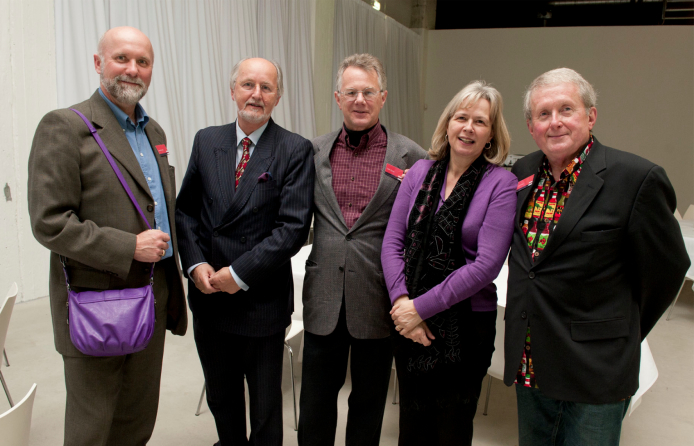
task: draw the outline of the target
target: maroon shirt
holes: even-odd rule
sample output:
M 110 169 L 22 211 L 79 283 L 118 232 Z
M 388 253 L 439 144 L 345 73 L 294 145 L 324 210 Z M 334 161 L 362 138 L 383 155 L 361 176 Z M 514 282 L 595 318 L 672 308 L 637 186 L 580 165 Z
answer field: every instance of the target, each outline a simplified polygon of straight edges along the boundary
M 363 135 L 358 146 L 351 146 L 344 126 L 334 145 L 330 157 L 332 172 L 332 186 L 345 221 L 349 230 L 354 225 L 374 195 L 379 183 L 385 157 L 387 145 L 387 136 L 379 121 L 367 134 Z

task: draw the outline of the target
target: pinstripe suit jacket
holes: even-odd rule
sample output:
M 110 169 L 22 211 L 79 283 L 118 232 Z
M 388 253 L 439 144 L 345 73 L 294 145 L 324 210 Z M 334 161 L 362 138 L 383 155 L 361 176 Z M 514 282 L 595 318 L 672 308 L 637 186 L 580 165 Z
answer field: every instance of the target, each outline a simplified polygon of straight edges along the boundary
M 184 274 L 190 266 L 206 261 L 216 270 L 231 265 L 236 273 L 249 287 L 248 291 L 241 290 L 233 295 L 221 292 L 205 296 L 189 281 L 189 304 L 197 320 L 218 330 L 245 336 L 268 336 L 284 330 L 289 324 L 293 306 L 293 284 L 290 259 L 301 247 L 307 238 L 310 226 L 314 178 L 314 165 L 309 141 L 276 125 L 271 119 L 258 142 L 236 190 L 234 186 L 236 162 L 236 126 L 232 124 L 202 129 L 196 135 L 188 167 L 176 204 L 176 224 Z M 269 171 L 269 179 L 265 182 L 258 177 Z
M 402 169 L 410 168 L 415 162 L 426 157 L 426 152 L 417 144 L 404 136 L 387 131 L 387 149 L 379 184 L 375 194 L 354 226 L 348 230 L 333 189 L 330 153 L 341 130 L 313 139 L 314 157 L 316 169 L 314 238 L 312 251 L 307 261 L 303 292 L 304 324 L 306 330 L 317 335 L 332 334 L 337 324 L 344 293 L 347 326 L 351 335 L 360 339 L 380 339 L 390 335 L 392 323 L 389 313 L 391 306 L 383 275 L 381 263 L 381 246 L 393 203 L 400 185 L 398 180 L 385 174 L 385 164 L 390 164 Z

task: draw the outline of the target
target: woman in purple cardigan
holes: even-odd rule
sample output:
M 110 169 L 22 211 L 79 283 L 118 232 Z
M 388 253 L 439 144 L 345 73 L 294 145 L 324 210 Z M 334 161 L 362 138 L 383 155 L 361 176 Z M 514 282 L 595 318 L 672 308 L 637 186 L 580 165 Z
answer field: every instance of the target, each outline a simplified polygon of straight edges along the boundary
M 502 114 L 502 100 L 498 91 L 482 81 L 473 81 L 454 96 L 441 115 L 428 153 L 433 160 L 420 160 L 405 175 L 394 204 L 385 235 L 382 251 L 383 272 L 393 307 L 391 311 L 396 330 L 401 336 L 393 336 L 396 365 L 400 388 L 400 428 L 399 445 L 471 445 L 472 426 L 483 379 L 490 364 L 494 347 L 497 295 L 493 282 L 503 265 L 511 242 L 516 204 L 517 177 L 499 166 L 508 154 L 510 139 Z

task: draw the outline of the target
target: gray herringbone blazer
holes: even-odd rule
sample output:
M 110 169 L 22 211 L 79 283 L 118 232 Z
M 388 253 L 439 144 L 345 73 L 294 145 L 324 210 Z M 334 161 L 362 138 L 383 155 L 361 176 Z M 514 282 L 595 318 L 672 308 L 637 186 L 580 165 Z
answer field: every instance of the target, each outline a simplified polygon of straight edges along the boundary
M 345 298 L 347 327 L 351 335 L 360 339 L 377 339 L 389 336 L 392 323 L 389 314 L 391 306 L 383 276 L 380 258 L 384 233 L 400 182 L 384 173 L 386 163 L 402 169 L 410 168 L 415 162 L 426 157 L 426 152 L 413 141 L 401 135 L 387 131 L 387 150 L 378 188 L 362 214 L 352 228 L 348 229 L 338 204 L 332 185 L 332 173 L 329 156 L 341 129 L 319 137 L 313 140 L 316 175 L 314 198 L 314 235 L 313 248 L 307 261 L 303 292 L 304 318 L 305 329 L 313 334 L 322 335 L 331 334 L 337 325 L 343 294 Z

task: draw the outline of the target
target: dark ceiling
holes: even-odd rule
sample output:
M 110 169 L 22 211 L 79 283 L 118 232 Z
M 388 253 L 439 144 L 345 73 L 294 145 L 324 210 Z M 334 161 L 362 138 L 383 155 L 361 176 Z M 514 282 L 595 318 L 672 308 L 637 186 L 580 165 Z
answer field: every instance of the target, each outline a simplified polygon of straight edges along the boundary
M 522 0 L 513 1 L 437 0 L 436 13 L 436 29 L 512 28 L 531 27 L 600 26 L 694 25 L 694 1 L 615 0 L 609 1 L 583 0 L 532 1 Z

